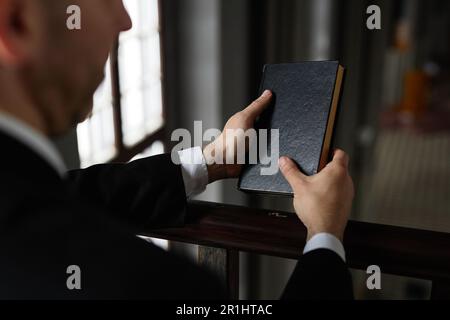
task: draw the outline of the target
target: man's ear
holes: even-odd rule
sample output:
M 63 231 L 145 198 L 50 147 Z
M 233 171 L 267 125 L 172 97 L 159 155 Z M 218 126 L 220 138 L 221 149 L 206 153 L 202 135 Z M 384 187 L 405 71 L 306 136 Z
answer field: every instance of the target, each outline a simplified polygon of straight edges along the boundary
M 0 64 L 8 66 L 18 66 L 24 63 L 30 58 L 33 53 L 33 48 L 34 43 L 33 34 L 39 30 L 33 30 L 36 26 L 37 21 L 32 21 L 36 19 L 38 12 L 33 12 L 37 7 L 28 0 L 0 0 Z

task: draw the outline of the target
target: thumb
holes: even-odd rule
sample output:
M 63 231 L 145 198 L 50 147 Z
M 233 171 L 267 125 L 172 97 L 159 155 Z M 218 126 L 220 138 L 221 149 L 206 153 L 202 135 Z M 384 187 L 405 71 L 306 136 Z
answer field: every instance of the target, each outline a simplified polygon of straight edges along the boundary
M 243 110 L 243 113 L 247 115 L 250 119 L 250 120 L 254 122 L 259 115 L 269 106 L 272 96 L 272 92 L 268 90 L 266 90 L 258 99 L 251 103 L 248 107 Z
M 301 187 L 301 185 L 305 182 L 306 176 L 302 173 L 294 162 L 294 161 L 287 157 L 281 157 L 279 160 L 279 166 L 283 175 L 288 182 L 294 190 L 295 190 Z
M 337 149 L 336 149 L 333 156 L 332 163 L 340 164 L 341 165 L 345 168 L 348 168 L 349 164 L 349 157 L 343 150 Z

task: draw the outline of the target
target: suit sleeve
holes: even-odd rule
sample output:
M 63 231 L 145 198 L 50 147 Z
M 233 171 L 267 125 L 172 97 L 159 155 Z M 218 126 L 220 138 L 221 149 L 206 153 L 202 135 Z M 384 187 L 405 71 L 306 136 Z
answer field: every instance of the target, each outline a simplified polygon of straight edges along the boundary
M 132 162 L 128 164 L 109 164 L 97 165 L 86 169 L 70 171 L 67 178 L 68 186 L 72 193 L 91 203 L 103 208 L 112 216 L 140 228 L 174 227 L 183 225 L 186 213 L 186 195 L 180 166 L 173 164 L 169 153 Z
M 298 300 L 302 299 L 307 300 L 327 299 L 328 300 L 349 300 L 353 299 L 352 279 L 348 268 L 342 258 L 333 251 L 326 249 L 319 249 L 307 253 L 301 257 L 288 283 L 282 296 L 282 299 L 293 300 Z

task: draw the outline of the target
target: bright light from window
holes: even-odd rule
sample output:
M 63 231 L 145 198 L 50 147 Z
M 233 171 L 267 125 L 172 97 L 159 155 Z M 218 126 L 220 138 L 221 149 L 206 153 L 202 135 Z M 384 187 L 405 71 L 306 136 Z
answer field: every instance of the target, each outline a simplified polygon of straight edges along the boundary
M 161 141 L 155 141 L 153 144 L 141 153 L 135 156 L 131 161 L 142 159 L 144 158 L 162 154 L 165 152 L 164 145 Z
M 92 116 L 87 120 L 78 126 L 77 130 L 78 138 L 78 146 L 82 168 L 93 164 L 107 161 L 115 155 L 116 150 L 114 140 L 114 124 L 112 102 L 111 80 L 109 60 L 105 68 L 105 79 L 94 94 L 94 106 Z
M 120 35 L 119 61 L 122 113 L 122 121 L 125 145 L 130 146 L 138 142 L 144 137 L 160 128 L 163 124 L 162 103 L 161 66 L 160 42 L 158 8 L 158 0 L 124 0 L 125 5 L 133 21 L 133 29 Z
M 133 22 L 133 28 L 129 31 L 122 34 L 119 40 L 119 74 L 121 99 L 122 127 L 125 146 L 131 146 L 139 142 L 146 136 L 158 130 L 163 124 L 161 72 L 161 59 L 160 44 L 158 0 L 125 0 L 124 3 Z M 78 126 L 79 153 L 82 167 L 86 167 L 98 163 L 105 162 L 113 158 L 116 153 L 114 134 L 111 80 L 109 62 L 106 67 L 106 79 L 96 92 L 94 100 L 94 110 L 91 118 Z

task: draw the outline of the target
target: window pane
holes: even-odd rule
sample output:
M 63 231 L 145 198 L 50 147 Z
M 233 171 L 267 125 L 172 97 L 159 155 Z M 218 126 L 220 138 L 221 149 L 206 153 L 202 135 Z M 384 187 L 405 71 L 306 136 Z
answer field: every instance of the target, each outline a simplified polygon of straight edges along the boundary
M 131 146 L 140 141 L 146 136 L 158 130 L 163 124 L 162 101 L 160 40 L 159 28 L 158 5 L 158 0 L 124 0 L 125 5 L 133 21 L 133 29 L 120 35 L 119 58 L 119 66 L 121 90 L 122 124 L 125 146 Z
M 109 160 L 114 156 L 116 151 L 115 147 L 114 128 L 112 101 L 111 78 L 109 63 L 109 59 L 105 67 L 105 79 L 94 94 L 94 106 L 92 114 L 90 118 L 78 126 L 77 130 L 78 140 L 78 145 L 81 163 L 81 167 L 86 167 L 97 163 L 101 163 Z

